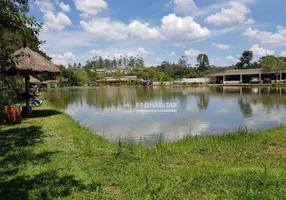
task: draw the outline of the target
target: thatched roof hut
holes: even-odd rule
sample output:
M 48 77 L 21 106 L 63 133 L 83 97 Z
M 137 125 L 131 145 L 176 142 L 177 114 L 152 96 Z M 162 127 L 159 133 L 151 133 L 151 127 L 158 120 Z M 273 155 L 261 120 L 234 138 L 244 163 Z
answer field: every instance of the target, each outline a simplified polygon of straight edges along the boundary
M 50 61 L 45 58 L 38 53 L 33 51 L 24 45 L 24 48 L 21 48 L 11 55 L 12 64 L 13 65 L 6 70 L 7 71 L 2 71 L 2 73 L 13 75 L 14 74 L 21 74 L 25 75 L 25 90 L 27 94 L 29 90 L 29 83 L 28 85 L 29 79 L 31 74 L 36 74 L 48 72 L 49 73 L 60 73 L 60 69 Z M 30 108 L 29 110 L 30 104 L 29 99 L 26 99 L 26 113 L 28 117 L 30 114 Z
M 60 69 L 50 61 L 45 58 L 38 53 L 33 51 L 27 47 L 25 48 L 21 48 L 11 55 L 11 58 L 13 62 L 13 65 L 6 71 L 9 73 L 17 73 L 26 74 L 27 72 L 30 74 L 35 74 L 47 72 L 52 73 L 59 73 Z

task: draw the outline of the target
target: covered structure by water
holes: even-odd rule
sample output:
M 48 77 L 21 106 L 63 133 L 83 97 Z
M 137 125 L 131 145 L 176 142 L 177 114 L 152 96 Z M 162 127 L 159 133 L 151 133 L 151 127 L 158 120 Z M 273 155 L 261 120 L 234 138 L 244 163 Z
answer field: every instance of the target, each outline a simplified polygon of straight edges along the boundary
M 264 72 L 260 69 L 248 69 L 244 70 L 229 70 L 222 72 L 214 74 L 210 74 L 205 77 L 209 78 L 211 83 L 224 84 L 230 84 L 249 83 L 251 80 L 251 78 L 256 77 L 261 81 L 265 78 L 269 78 L 274 81 L 275 79 L 276 81 L 276 76 L 274 72 L 273 73 L 269 72 Z M 279 74 L 278 79 L 279 80 L 283 81 L 282 80 L 286 79 L 286 71 L 283 71 Z

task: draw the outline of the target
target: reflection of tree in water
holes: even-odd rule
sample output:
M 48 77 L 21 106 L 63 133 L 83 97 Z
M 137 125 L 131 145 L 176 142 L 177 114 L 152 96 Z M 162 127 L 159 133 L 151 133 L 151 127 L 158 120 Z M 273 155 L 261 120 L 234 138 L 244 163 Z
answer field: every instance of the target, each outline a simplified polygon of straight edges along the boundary
M 55 105 L 56 105 L 58 109 L 60 109 L 65 110 L 68 106 L 68 105 L 74 101 L 72 100 L 78 96 L 75 92 L 75 90 L 71 89 L 63 89 L 61 90 L 52 90 L 45 92 L 45 97 Z
M 267 113 L 269 113 L 273 111 L 275 109 L 279 109 L 283 107 L 286 107 L 286 100 L 285 93 L 284 89 L 280 88 L 262 88 L 261 91 L 261 95 L 254 95 L 248 98 L 250 103 L 254 106 L 260 104 L 262 105 L 265 110 L 266 108 Z
M 136 103 L 159 102 L 171 102 L 174 100 L 181 100 L 182 95 L 181 92 L 176 94 L 175 90 L 170 89 L 147 87 L 129 87 L 111 87 L 99 88 L 96 90 L 90 90 L 87 95 L 87 104 L 91 107 L 95 106 L 99 107 L 103 110 L 107 108 L 113 107 L 117 108 L 119 107 L 123 107 L 126 105 L 130 105 L 134 108 L 136 105 Z
M 258 107 L 255 105 L 262 105 L 265 110 L 266 108 L 268 113 L 279 108 L 286 107 L 286 89 L 268 88 L 261 88 L 260 94 L 253 94 L 249 88 L 243 88 L 242 97 L 240 90 L 231 90 L 231 93 L 223 92 L 222 87 L 214 88 L 188 88 L 156 87 L 141 87 L 131 86 L 127 87 L 121 86 L 123 87 L 106 87 L 83 89 L 67 89 L 47 91 L 45 94 L 51 101 L 54 104 L 59 108 L 65 110 L 70 104 L 81 105 L 86 104 L 90 107 L 95 107 L 102 110 L 109 108 L 120 108 L 126 105 L 131 105 L 134 109 L 136 103 L 159 102 L 179 102 L 182 107 L 186 106 L 188 97 L 193 97 L 197 98 L 197 105 L 198 109 L 203 110 L 207 109 L 210 101 L 210 96 L 223 96 L 230 99 L 239 98 L 238 103 L 245 117 L 252 117 L 253 108 Z M 233 93 L 233 91 L 237 91 L 237 93 Z
M 252 117 L 252 112 L 253 112 L 250 102 L 246 99 L 239 99 L 238 102 L 239 105 L 242 113 L 243 113 L 243 116 L 247 118 Z
M 209 94 L 203 93 L 199 93 L 198 96 L 199 97 L 198 100 L 197 105 L 200 110 L 206 110 L 208 107 L 210 99 Z

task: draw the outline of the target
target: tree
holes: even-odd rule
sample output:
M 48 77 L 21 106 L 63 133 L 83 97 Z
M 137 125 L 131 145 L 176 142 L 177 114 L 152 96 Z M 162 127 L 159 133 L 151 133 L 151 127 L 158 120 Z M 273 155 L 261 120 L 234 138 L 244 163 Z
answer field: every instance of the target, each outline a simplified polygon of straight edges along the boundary
M 162 66 L 166 67 L 171 65 L 171 63 L 167 61 L 162 61 L 161 66 Z
M 83 68 L 82 67 L 81 63 L 78 63 L 77 68 L 79 69 Z
M 117 60 L 114 58 L 112 61 L 112 68 L 117 68 L 118 64 Z
M 118 61 L 118 65 L 121 69 L 122 68 L 123 62 L 122 56 L 121 55 Z
M 39 45 L 44 43 L 38 39 L 38 35 L 43 25 L 39 23 L 35 20 L 35 17 L 28 17 L 27 14 L 29 10 L 28 4 L 28 0 L 15 0 L 11 1 L 5 0 L 1 0 L 0 3 L 0 71 L 5 68 L 10 66 L 9 60 L 9 56 L 15 51 L 27 44 L 31 49 L 50 59 L 48 56 L 39 49 Z
M 73 69 L 70 73 L 70 78 L 69 80 L 70 84 L 77 86 L 81 86 L 86 84 L 90 82 L 89 77 L 88 79 L 88 75 L 86 71 L 82 69 Z
M 143 68 L 145 65 L 144 61 L 142 57 L 138 57 L 137 62 L 137 68 Z
M 109 58 L 109 56 L 107 56 L 107 57 L 104 61 L 104 68 L 110 68 L 111 62 Z
M 9 58 L 12 53 L 17 50 L 27 45 L 31 49 L 39 53 L 49 59 L 49 58 L 44 52 L 40 51 L 39 47 L 43 42 L 38 39 L 38 35 L 41 29 L 42 25 L 36 21 L 35 17 L 28 17 L 27 13 L 29 10 L 28 4 L 28 0 L 0 0 L 0 89 L 0 115 L 2 115 L 3 107 L 10 104 L 16 103 L 18 99 L 17 98 L 21 92 L 23 88 L 21 84 L 23 81 L 22 77 L 15 76 L 13 77 L 8 77 L 2 74 L 1 73 L 2 70 L 5 70 L 11 66 L 11 61 Z
M 100 55 L 98 58 L 98 68 L 103 68 L 104 66 L 104 62 L 102 57 Z
M 153 78 L 154 78 L 156 74 L 156 70 L 153 68 L 145 68 L 143 69 L 137 73 L 138 78 L 140 78 L 144 80 L 147 80 L 148 81 L 148 85 L 153 82 Z
M 237 63 L 236 66 L 237 69 L 246 69 L 250 68 L 251 62 L 253 58 L 253 52 L 248 50 L 246 51 L 244 51 L 241 56 L 240 58 L 240 62 Z
M 208 69 L 209 69 L 210 65 L 209 63 L 209 59 L 207 55 L 205 54 L 199 54 L 197 58 L 198 67 L 199 71 L 204 71 Z
M 129 69 L 133 69 L 136 68 L 136 60 L 132 55 L 130 58 L 129 56 L 128 63 L 129 64 L 127 64 L 129 68 Z
M 276 77 L 276 81 L 278 81 L 278 77 L 282 71 L 286 69 L 286 58 L 282 57 L 276 57 L 272 55 L 268 56 L 266 56 L 261 58 L 260 60 L 261 66 L 262 71 L 265 72 L 271 72 L 275 73 Z
M 184 67 L 188 67 L 189 66 L 188 63 L 188 59 L 187 61 L 186 56 L 183 56 L 179 59 L 178 64 L 179 66 Z
M 97 75 L 97 79 L 100 80 L 106 80 L 106 75 L 103 73 L 98 73 Z
M 118 80 L 121 81 L 121 78 L 125 76 L 120 72 L 116 72 L 112 74 L 113 77 Z

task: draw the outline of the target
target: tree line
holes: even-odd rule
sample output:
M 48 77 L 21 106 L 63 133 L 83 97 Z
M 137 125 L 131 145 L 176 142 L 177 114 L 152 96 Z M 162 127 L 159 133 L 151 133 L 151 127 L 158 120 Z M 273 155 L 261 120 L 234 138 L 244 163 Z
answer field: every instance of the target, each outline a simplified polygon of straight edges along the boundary
M 0 3 L 0 92 L 0 124 L 1 122 L 1 117 L 3 114 L 4 106 L 11 105 L 18 102 L 18 98 L 19 94 L 23 91 L 23 76 L 7 76 L 1 73 L 1 72 L 12 66 L 11 60 L 9 58 L 12 53 L 21 48 L 22 48 L 25 43 L 31 49 L 39 53 L 48 59 L 52 59 L 40 50 L 40 45 L 44 43 L 44 41 L 39 40 L 38 36 L 42 28 L 42 24 L 36 21 L 35 17 L 30 17 L 26 14 L 29 12 L 28 0 L 1 0 Z
M 252 62 L 253 58 L 253 53 L 250 51 L 244 51 L 236 64 L 225 67 L 218 67 L 210 64 L 208 56 L 205 54 L 199 54 L 197 57 L 197 63 L 195 66 L 191 66 L 188 61 L 186 56 L 182 56 L 177 62 L 173 63 L 164 60 L 160 65 L 157 66 L 145 67 L 143 58 L 138 56 L 136 57 L 121 57 L 118 59 L 103 58 L 97 55 L 93 60 L 89 61 L 83 66 L 79 63 L 69 64 L 67 68 L 63 66 L 59 66 L 62 72 L 60 76 L 60 80 L 65 80 L 71 85 L 77 86 L 92 83 L 98 80 L 104 80 L 109 76 L 120 80 L 123 76 L 130 75 L 135 75 L 142 79 L 150 81 L 172 81 L 184 78 L 201 78 L 208 74 L 215 73 L 231 69 L 247 69 L 262 68 L 263 71 L 268 72 L 273 72 L 278 76 L 281 70 L 284 70 L 286 61 L 284 57 L 266 56 L 260 58 L 258 62 Z M 98 69 L 119 69 L 117 71 L 107 74 L 97 72 Z
M 116 69 L 121 68 L 132 69 L 136 69 L 145 67 L 145 64 L 143 58 L 138 55 L 136 56 L 129 56 L 125 55 L 127 56 L 121 56 L 118 58 L 109 58 L 109 56 L 106 56 L 106 58 L 104 58 L 101 56 L 95 56 L 92 60 L 88 60 L 85 65 L 84 68 L 87 69 L 100 69 L 104 68 L 109 69 L 109 68 Z M 69 64 L 69 69 L 71 66 L 71 64 Z

